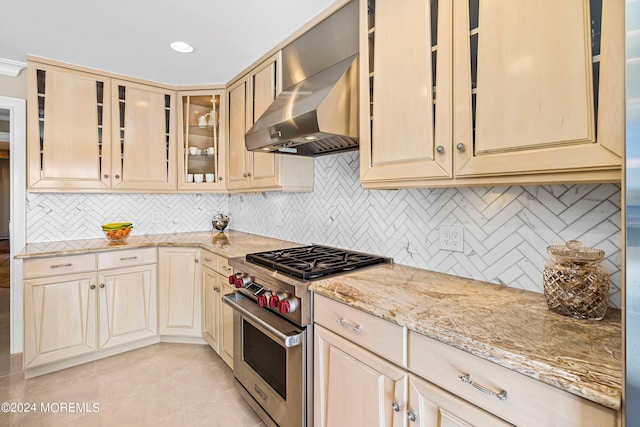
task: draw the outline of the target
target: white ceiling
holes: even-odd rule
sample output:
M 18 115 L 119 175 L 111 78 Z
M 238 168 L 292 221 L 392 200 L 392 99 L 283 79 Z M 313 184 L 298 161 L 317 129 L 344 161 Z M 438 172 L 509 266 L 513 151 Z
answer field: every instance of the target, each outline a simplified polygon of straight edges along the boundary
M 3 2 L 0 23 L 0 58 L 25 62 L 28 54 L 173 85 L 188 85 L 225 83 L 332 3 L 334 0 L 114 0 L 107 1 L 77 0 L 13 0 Z M 177 40 L 189 42 L 196 50 L 191 54 L 182 54 L 172 51 L 168 44 Z

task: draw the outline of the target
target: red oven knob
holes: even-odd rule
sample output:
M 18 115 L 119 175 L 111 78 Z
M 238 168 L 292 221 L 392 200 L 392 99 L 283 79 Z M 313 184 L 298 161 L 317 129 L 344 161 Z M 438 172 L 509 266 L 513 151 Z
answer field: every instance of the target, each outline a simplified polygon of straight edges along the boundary
M 263 308 L 267 306 L 268 304 L 268 299 L 266 295 L 260 295 L 257 300 L 259 307 Z
M 229 284 L 234 285 L 236 285 L 235 284 L 236 277 L 238 277 L 240 273 L 235 273 L 237 274 L 233 274 L 228 277 L 229 283 Z
M 291 298 L 289 298 L 284 300 L 280 301 L 279 308 L 279 312 L 282 314 L 292 313 L 296 311 L 298 307 L 298 303 L 297 299 Z
M 269 307 L 274 309 L 279 307 L 280 299 L 278 295 L 274 294 L 269 297 Z
M 235 286 L 236 288 L 240 288 L 245 286 L 252 282 L 250 278 L 246 276 L 244 277 L 240 276 L 235 278 Z

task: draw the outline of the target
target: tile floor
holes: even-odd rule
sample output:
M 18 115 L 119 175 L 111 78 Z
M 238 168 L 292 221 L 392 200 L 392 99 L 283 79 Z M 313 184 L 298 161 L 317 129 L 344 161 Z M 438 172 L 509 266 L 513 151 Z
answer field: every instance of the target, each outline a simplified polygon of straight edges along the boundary
M 28 380 L 24 379 L 21 354 L 9 355 L 9 288 L 0 288 L 0 405 L 4 402 L 16 404 L 35 403 L 38 412 L 26 413 L 0 413 L 0 426 L 38 426 L 49 427 L 62 426 L 95 427 L 161 426 L 265 427 L 261 421 L 236 390 L 232 371 L 208 345 L 197 345 L 161 343 Z M 94 403 L 98 404 L 99 412 L 42 412 L 41 404 L 56 410 L 62 402 L 92 407 Z

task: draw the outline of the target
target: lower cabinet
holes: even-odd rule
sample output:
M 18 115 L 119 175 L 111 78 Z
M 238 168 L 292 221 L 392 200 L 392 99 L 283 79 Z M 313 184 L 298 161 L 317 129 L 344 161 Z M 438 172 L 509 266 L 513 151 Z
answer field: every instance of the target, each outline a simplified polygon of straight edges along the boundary
M 223 295 L 234 292 L 234 287 L 228 283 L 228 276 L 234 272 L 228 264 L 226 259 L 203 249 L 202 257 L 203 297 L 203 337 L 225 362 L 229 367 L 233 368 L 233 310 L 227 305 L 222 303 Z
M 157 291 L 156 275 L 157 261 L 155 248 L 106 252 L 106 253 L 43 258 L 26 260 L 24 264 L 24 370 L 54 363 L 154 337 L 157 333 L 156 295 Z
M 200 248 L 158 248 L 159 256 L 159 335 L 202 338 L 201 303 L 202 305 L 201 288 L 202 272 L 200 264 Z
M 403 415 L 398 406 L 398 411 L 394 411 L 394 403 L 400 404 L 406 400 L 407 374 L 404 370 L 316 324 L 314 334 L 314 346 L 315 350 L 314 367 L 314 425 L 318 427 L 385 426 L 402 425 Z

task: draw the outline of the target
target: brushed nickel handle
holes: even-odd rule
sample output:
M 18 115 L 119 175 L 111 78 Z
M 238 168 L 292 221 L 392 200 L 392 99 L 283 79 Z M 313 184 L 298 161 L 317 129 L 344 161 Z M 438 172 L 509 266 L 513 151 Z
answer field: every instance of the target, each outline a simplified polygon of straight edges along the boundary
M 463 143 L 459 143 L 456 145 L 456 149 L 460 152 L 463 152 L 465 149 L 465 145 Z
M 445 150 L 443 146 L 441 145 L 439 146 L 437 146 L 436 151 L 440 154 L 444 153 Z
M 223 270 L 231 272 L 229 271 L 232 271 L 232 268 L 228 266 L 224 265 L 222 267 Z
M 139 257 L 135 256 L 131 256 L 127 257 L 122 257 L 121 256 L 120 261 L 133 260 L 137 259 Z
M 415 422 L 417 418 L 416 413 L 412 410 L 411 409 L 407 411 L 407 417 L 411 422 Z
M 351 325 L 347 323 L 344 319 L 337 319 L 336 322 L 342 326 L 357 333 L 361 332 L 361 328 L 360 325 Z
M 458 377 L 462 380 L 462 382 L 469 384 L 484 393 L 497 398 L 502 401 L 508 400 L 508 394 L 506 390 L 503 390 L 497 393 L 490 389 L 486 387 L 472 381 L 471 375 L 467 373 Z
M 393 411 L 398 412 L 400 411 L 400 406 L 398 402 L 397 401 L 393 401 L 392 403 L 392 407 Z
M 50 265 L 50 268 L 54 269 L 56 268 L 67 267 L 71 267 L 72 265 L 71 263 L 68 263 L 64 264 L 58 264 Z
M 96 285 L 92 285 L 91 284 L 90 289 L 92 289 L 92 290 L 96 288 Z

